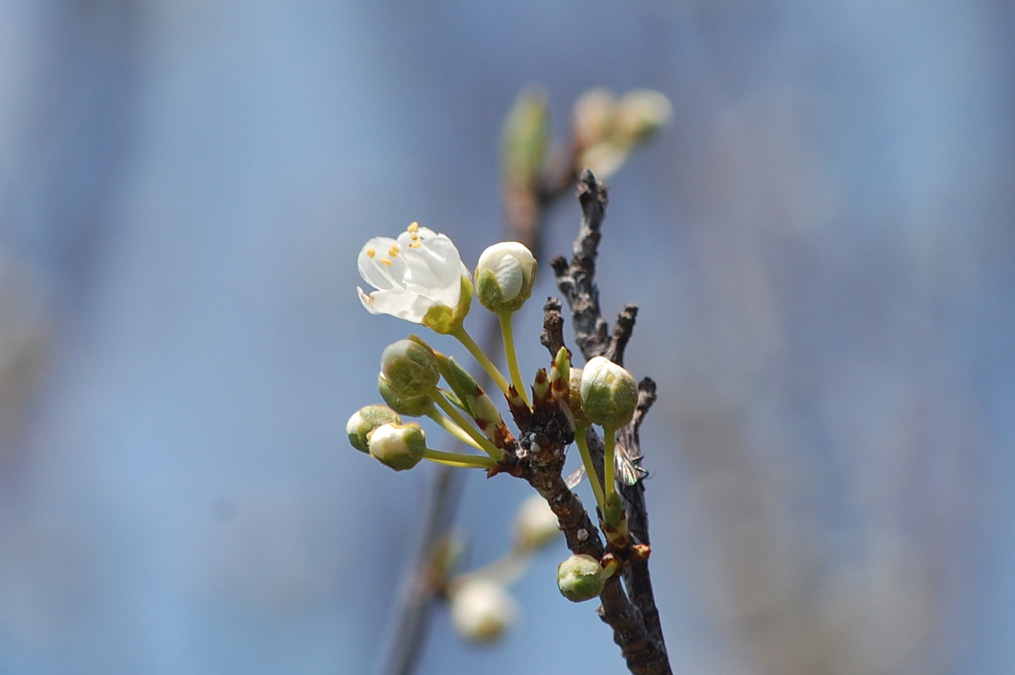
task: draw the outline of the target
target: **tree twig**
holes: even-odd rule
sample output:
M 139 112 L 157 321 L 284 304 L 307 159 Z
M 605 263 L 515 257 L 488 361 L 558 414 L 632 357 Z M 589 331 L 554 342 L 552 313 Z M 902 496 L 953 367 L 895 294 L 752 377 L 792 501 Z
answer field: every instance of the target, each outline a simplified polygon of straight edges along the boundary
M 574 243 L 572 261 L 557 256 L 551 263 L 559 289 L 567 301 L 571 310 L 576 342 L 586 359 L 604 354 L 621 365 L 625 348 L 631 336 L 637 311 L 636 305 L 628 305 L 618 318 L 612 338 L 607 338 L 607 324 L 602 317 L 595 277 L 596 262 L 607 201 L 606 189 L 587 169 L 582 172 L 578 182 L 579 199 L 583 215 L 579 234 Z M 604 591 L 599 614 L 614 630 L 614 639 L 621 648 L 632 673 L 671 673 L 646 559 L 626 564 L 623 576 L 627 592 L 617 584 Z M 620 483 L 618 487 L 623 498 L 632 540 L 637 544 L 650 544 L 643 483 L 639 480 L 632 485 Z M 633 422 L 618 433 L 618 445 L 632 458 L 639 459 L 641 455 L 638 431 L 641 423 L 655 399 L 655 384 L 646 377 L 639 386 L 639 403 Z M 601 443 L 591 437 L 589 448 L 597 465 L 602 465 Z

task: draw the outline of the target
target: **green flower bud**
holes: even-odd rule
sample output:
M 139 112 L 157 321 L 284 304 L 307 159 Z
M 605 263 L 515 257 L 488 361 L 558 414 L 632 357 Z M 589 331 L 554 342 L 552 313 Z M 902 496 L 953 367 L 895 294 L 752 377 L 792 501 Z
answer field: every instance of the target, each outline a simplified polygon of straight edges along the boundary
M 550 384 L 552 395 L 555 400 L 560 400 L 569 398 L 570 394 L 570 355 L 566 347 L 561 347 L 555 357 L 550 373 Z
M 538 184 L 549 143 L 549 108 L 545 95 L 537 90 L 530 89 L 522 92 L 516 100 L 508 114 L 503 127 L 501 149 L 502 176 L 505 184 L 517 188 L 529 188 Z
M 384 349 L 381 359 L 381 373 L 391 390 L 402 396 L 416 396 L 429 393 L 435 388 L 440 377 L 436 356 L 429 346 L 411 339 L 404 339 L 393 343 Z
M 397 471 L 412 469 L 423 457 L 426 447 L 425 432 L 415 423 L 402 424 L 390 423 L 376 428 L 370 436 L 368 445 L 370 454 L 387 466 Z
M 517 311 L 530 296 L 535 279 L 537 264 L 535 259 L 527 247 L 517 242 L 503 242 L 486 248 L 479 258 L 476 270 L 476 287 L 479 300 L 484 307 L 496 313 Z
M 550 388 L 550 382 L 546 372 L 545 368 L 540 368 L 536 372 L 532 387 L 533 396 L 534 400 L 541 401 L 545 401 Z
M 395 391 L 382 373 L 378 377 L 378 390 L 383 400 L 398 414 L 410 417 L 419 417 L 425 415 L 431 408 L 433 404 L 429 394 L 407 395 L 401 394 Z
M 606 429 L 620 429 L 631 421 L 637 404 L 638 394 L 637 384 L 633 376 L 626 370 L 604 357 L 598 356 L 590 360 L 582 370 L 580 389 L 582 408 L 588 419 Z
M 602 593 L 605 583 L 605 578 L 599 561 L 585 553 L 571 556 L 558 565 L 557 576 L 558 588 L 564 597 L 573 602 L 582 602 L 597 597 Z
M 560 533 L 558 519 L 544 498 L 538 494 L 532 495 L 522 502 L 515 519 L 515 528 L 516 546 L 523 550 L 532 550 L 543 547 L 553 541 Z
M 569 396 L 568 405 L 572 415 L 576 428 L 587 428 L 592 424 L 582 408 L 581 389 L 580 389 L 583 370 L 572 366 L 569 372 Z
M 514 621 L 518 612 L 516 603 L 501 584 L 482 578 L 467 579 L 453 590 L 450 599 L 450 610 L 452 623 L 457 632 L 464 638 L 470 641 L 480 643 L 489 643 L 501 637 L 505 631 Z
M 391 423 L 401 423 L 399 416 L 395 411 L 384 405 L 374 404 L 362 408 L 352 415 L 347 422 L 347 432 L 351 445 L 362 452 L 369 453 L 369 436 L 377 427 Z

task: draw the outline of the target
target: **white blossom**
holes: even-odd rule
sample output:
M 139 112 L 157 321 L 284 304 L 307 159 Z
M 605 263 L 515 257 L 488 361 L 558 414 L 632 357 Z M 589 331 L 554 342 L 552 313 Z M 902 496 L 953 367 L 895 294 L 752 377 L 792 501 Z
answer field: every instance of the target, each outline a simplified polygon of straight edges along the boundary
M 502 585 L 487 579 L 478 578 L 467 580 L 451 594 L 451 617 L 453 626 L 462 637 L 475 642 L 489 642 L 499 638 L 515 619 L 518 612 L 516 603 Z
M 440 332 L 448 332 L 455 322 L 459 323 L 468 309 L 472 290 L 468 270 L 462 262 L 458 250 L 448 237 L 413 223 L 396 239 L 377 237 L 370 239 L 362 249 L 358 257 L 358 267 L 361 277 L 376 290 L 368 294 L 361 287 L 356 290 L 364 307 L 373 314 L 386 314 L 431 327 Z M 463 285 L 467 290 L 469 295 L 463 299 Z

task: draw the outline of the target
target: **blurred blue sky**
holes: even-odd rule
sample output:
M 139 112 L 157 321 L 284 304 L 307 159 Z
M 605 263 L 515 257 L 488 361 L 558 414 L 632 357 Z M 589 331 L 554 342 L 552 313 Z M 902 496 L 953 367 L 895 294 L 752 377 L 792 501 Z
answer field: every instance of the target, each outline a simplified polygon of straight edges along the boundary
M 626 366 L 659 382 L 660 399 L 643 428 L 658 599 L 675 671 L 691 673 L 1006 673 L 1015 668 L 1015 496 L 1015 310 L 1014 11 L 1000 0 L 801 3 L 706 0 L 397 3 L 150 0 L 11 1 L 0 12 L 0 673 L 364 673 L 375 663 L 432 472 L 391 473 L 346 446 L 344 422 L 359 405 L 374 402 L 379 351 L 413 327 L 362 311 L 354 256 L 369 236 L 393 236 L 413 220 L 453 237 L 469 266 L 502 231 L 496 155 L 502 117 L 521 88 L 538 83 L 549 96 L 557 135 L 567 132 L 569 105 L 590 86 L 658 88 L 674 102 L 673 123 L 613 179 L 600 270 L 604 311 L 612 316 L 628 301 L 642 306 Z M 557 596 L 552 575 L 565 550 L 559 543 L 514 588 L 523 616 L 502 644 L 484 651 L 462 644 L 438 611 L 419 673 L 623 672 L 618 652 L 590 605 L 571 605 Z M 460 516 L 472 565 L 488 563 L 506 548 L 515 507 L 529 493 L 518 480 L 469 476 Z M 544 365 L 537 301 L 515 320 L 523 371 Z M 546 251 L 567 252 L 578 221 L 577 203 L 566 199 L 551 213 Z M 555 293 L 545 273 L 533 297 Z

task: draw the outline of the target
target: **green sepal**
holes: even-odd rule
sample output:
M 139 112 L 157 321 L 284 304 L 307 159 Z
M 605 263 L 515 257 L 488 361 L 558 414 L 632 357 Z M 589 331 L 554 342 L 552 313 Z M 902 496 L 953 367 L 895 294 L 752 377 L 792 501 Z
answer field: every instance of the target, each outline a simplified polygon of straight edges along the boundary
M 460 296 L 457 308 L 451 308 L 445 305 L 434 305 L 426 313 L 420 323 L 440 334 L 449 334 L 461 328 L 465 318 L 470 310 L 473 292 L 473 284 L 467 275 L 461 275 L 460 280 Z
M 369 454 L 369 437 L 373 430 L 382 425 L 392 423 L 402 423 L 398 413 L 390 407 L 376 404 L 363 407 L 351 416 L 347 424 L 347 432 L 350 443 L 357 450 Z
M 378 377 L 378 389 L 381 396 L 391 409 L 401 415 L 412 417 L 418 417 L 427 414 L 434 404 L 429 394 L 409 395 L 400 394 L 393 389 L 382 373 Z
M 495 432 L 498 427 L 505 427 L 503 419 L 491 399 L 478 384 L 474 378 L 451 357 L 436 352 L 439 371 L 444 379 L 456 395 L 461 408 L 467 412 L 478 424 L 483 433 L 492 441 L 498 442 L 499 436 Z
M 440 379 L 440 375 L 434 353 L 430 346 L 418 339 L 401 339 L 383 349 L 381 360 L 381 373 L 393 391 L 402 396 L 412 397 L 426 394 L 432 390 Z
M 523 284 L 517 295 L 508 301 L 504 300 L 501 288 L 493 271 L 489 269 L 484 269 L 477 274 L 476 283 L 477 296 L 482 306 L 495 313 L 512 312 L 518 311 L 531 296 L 536 276 L 534 269 L 527 282 Z
M 486 308 L 500 308 L 503 301 L 501 289 L 492 270 L 484 269 L 476 276 L 476 288 L 477 296 L 481 304 Z M 498 311 L 494 309 L 490 311 Z
M 452 405 L 465 412 L 469 413 L 468 409 L 459 398 L 454 391 L 439 386 L 438 389 Z

